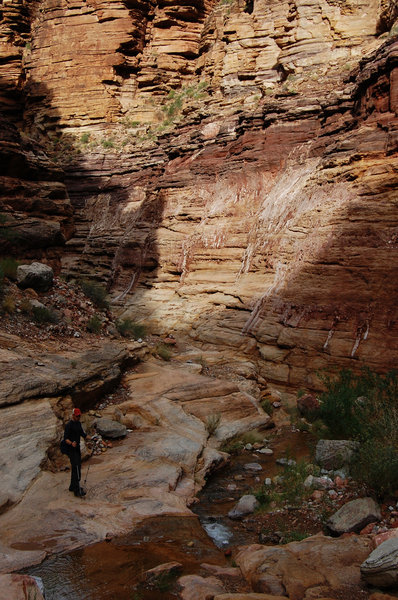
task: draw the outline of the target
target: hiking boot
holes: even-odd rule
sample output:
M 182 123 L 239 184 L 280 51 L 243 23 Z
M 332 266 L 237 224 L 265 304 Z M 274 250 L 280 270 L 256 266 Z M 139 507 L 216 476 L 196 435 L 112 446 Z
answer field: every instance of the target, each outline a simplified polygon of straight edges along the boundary
M 86 493 L 81 487 L 80 490 L 74 492 L 74 495 L 77 497 L 83 497 L 87 494 Z

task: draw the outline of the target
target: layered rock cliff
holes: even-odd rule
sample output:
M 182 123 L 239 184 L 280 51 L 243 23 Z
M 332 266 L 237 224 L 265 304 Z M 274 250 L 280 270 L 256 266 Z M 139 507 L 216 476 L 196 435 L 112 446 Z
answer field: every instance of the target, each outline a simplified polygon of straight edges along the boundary
M 107 283 L 117 311 L 149 324 L 156 330 L 186 332 L 202 343 L 218 345 L 225 359 L 250 377 L 263 377 L 281 390 L 319 387 L 317 371 L 325 367 L 370 365 L 382 370 L 395 366 L 398 352 L 396 315 L 398 214 L 396 205 L 397 169 L 398 44 L 394 26 L 398 15 L 395 3 L 372 0 L 269 0 L 179 3 L 108 0 L 5 2 L 2 15 L 2 73 L 7 73 L 1 94 L 8 119 L 62 163 L 69 199 L 61 190 L 56 210 L 52 202 L 34 204 L 42 215 L 52 206 L 51 220 L 60 224 L 65 249 L 56 251 L 69 275 L 89 275 Z M 21 179 L 37 181 L 41 178 L 6 170 L 4 211 L 19 211 L 23 220 L 31 217 L 31 209 L 11 190 Z M 53 164 L 50 179 L 63 191 L 62 173 Z M 43 196 L 43 186 L 32 187 L 34 198 Z

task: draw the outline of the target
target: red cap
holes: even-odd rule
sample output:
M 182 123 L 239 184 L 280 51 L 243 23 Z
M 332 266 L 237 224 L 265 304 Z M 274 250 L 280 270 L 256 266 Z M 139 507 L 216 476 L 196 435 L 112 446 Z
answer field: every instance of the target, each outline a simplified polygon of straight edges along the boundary
M 81 410 L 78 408 L 74 408 L 73 411 L 73 415 L 76 416 L 81 416 Z

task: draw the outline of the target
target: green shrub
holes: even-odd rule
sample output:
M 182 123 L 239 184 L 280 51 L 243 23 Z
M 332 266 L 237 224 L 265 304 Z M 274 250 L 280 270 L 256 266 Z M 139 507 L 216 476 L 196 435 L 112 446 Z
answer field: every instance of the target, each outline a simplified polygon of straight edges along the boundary
M 321 396 L 320 417 L 327 427 L 332 438 L 366 440 L 373 436 L 382 434 L 382 429 L 390 420 L 389 413 L 398 406 L 398 379 L 396 371 L 391 371 L 384 376 L 373 372 L 365 367 L 358 376 L 349 370 L 341 370 L 336 379 L 325 375 L 323 379 L 327 389 Z
M 310 536 L 312 534 L 299 530 L 293 531 L 295 530 L 284 530 L 286 531 L 282 531 L 282 537 L 281 541 L 283 544 L 287 544 L 294 541 L 298 542 L 303 540 Z
M 216 413 L 207 416 L 205 427 L 210 437 L 211 436 L 213 435 L 217 429 L 221 420 L 221 415 L 220 413 Z
M 9 279 L 15 281 L 17 278 L 17 269 L 20 263 L 16 260 L 12 258 L 7 257 L 0 260 L 0 268 L 3 275 Z
M 280 485 L 280 496 L 282 501 L 287 502 L 291 504 L 299 502 L 309 493 L 308 489 L 304 487 L 304 482 L 308 475 L 312 473 L 313 466 L 305 460 L 301 460 L 294 464 L 289 464 L 284 467 L 284 471 L 282 475 L 283 478 Z
M 168 361 L 171 359 L 172 353 L 169 347 L 164 344 L 158 344 L 155 349 L 155 353 L 161 358 L 166 361 Z
M 103 139 L 101 142 L 102 145 L 104 149 L 110 148 L 114 148 L 114 141 L 109 139 Z
M 231 454 L 239 454 L 244 448 L 248 443 L 252 444 L 263 441 L 263 433 L 256 431 L 251 431 L 238 434 L 228 440 L 223 442 L 220 449 L 224 452 Z
M 98 315 L 93 315 L 88 321 L 86 326 L 88 331 L 92 333 L 98 334 L 101 330 L 102 326 L 102 322 Z
M 235 437 L 225 441 L 221 444 L 220 450 L 227 453 L 232 455 L 236 455 L 243 451 L 244 445 L 241 440 L 236 437 Z
M 269 507 L 269 506 L 274 500 L 274 494 L 271 488 L 271 486 L 268 486 L 264 484 L 259 490 L 254 493 L 254 495 L 259 503 L 261 509 L 265 509 Z
M 56 324 L 59 320 L 58 316 L 54 311 L 49 309 L 45 307 L 41 307 L 33 306 L 32 313 L 34 321 L 38 324 L 51 324 L 49 323 Z
M 360 444 L 352 469 L 354 477 L 368 486 L 378 495 L 382 496 L 398 488 L 398 371 L 391 371 L 384 375 L 378 374 L 365 367 L 358 376 L 347 370 L 341 371 L 336 378 L 324 377 L 326 390 L 321 397 L 320 415 L 330 437 L 358 440 Z
M 109 308 L 109 303 L 107 299 L 107 293 L 105 288 L 99 283 L 87 280 L 80 281 L 80 286 L 84 294 L 99 308 Z
M 138 339 L 145 337 L 146 333 L 146 329 L 145 325 L 133 322 L 131 318 L 125 317 L 127 318 L 117 320 L 115 324 L 118 331 L 123 337 L 132 337 L 137 340 Z
M 158 592 L 164 593 L 169 592 L 173 586 L 176 580 L 177 574 L 170 572 L 166 572 L 159 574 L 156 578 L 154 582 L 155 587 L 160 591 Z
M 359 450 L 358 455 L 351 468 L 352 474 L 355 479 L 362 482 L 379 496 L 383 497 L 396 491 L 398 487 L 398 463 L 397 444 L 391 443 L 386 440 L 386 446 L 376 440 L 369 440 L 361 445 Z
M 32 313 L 32 305 L 29 299 L 28 298 L 24 298 L 20 303 L 19 307 L 22 313 L 28 315 Z
M 272 415 L 274 411 L 274 408 L 270 399 L 268 398 L 266 398 L 261 401 L 261 406 L 264 411 L 265 412 L 269 415 Z
M 16 309 L 16 305 L 15 300 L 12 296 L 7 296 L 3 299 L 2 304 L 2 308 L 6 313 L 10 314 L 14 313 Z
M 80 139 L 81 143 L 85 145 L 89 143 L 90 137 L 90 133 L 83 133 Z
M 306 462 L 304 459 L 296 463 L 288 464 L 284 468 L 284 470 L 278 480 L 278 483 L 274 483 L 270 486 L 263 484 L 260 489 L 256 491 L 254 495 L 260 503 L 261 507 L 265 508 L 272 502 L 281 505 L 287 504 L 292 505 L 301 504 L 302 500 L 310 494 L 312 490 L 304 487 L 304 482 L 308 475 L 316 473 L 316 467 L 310 463 Z

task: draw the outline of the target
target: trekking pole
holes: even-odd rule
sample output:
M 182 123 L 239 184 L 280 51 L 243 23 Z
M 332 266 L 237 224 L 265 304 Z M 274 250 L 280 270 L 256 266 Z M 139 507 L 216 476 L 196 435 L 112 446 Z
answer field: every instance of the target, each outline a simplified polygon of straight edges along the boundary
M 84 480 L 83 484 L 85 487 L 87 479 L 89 470 L 91 465 L 89 463 L 88 468 L 86 474 L 85 480 Z

